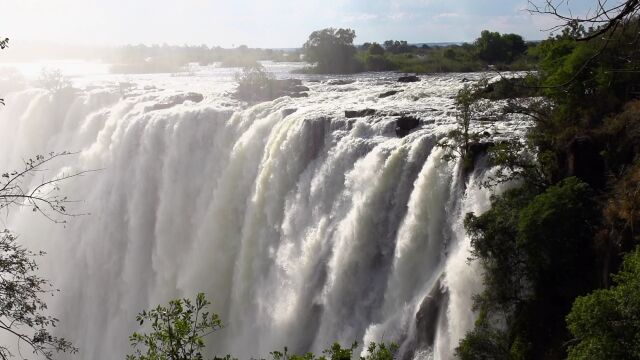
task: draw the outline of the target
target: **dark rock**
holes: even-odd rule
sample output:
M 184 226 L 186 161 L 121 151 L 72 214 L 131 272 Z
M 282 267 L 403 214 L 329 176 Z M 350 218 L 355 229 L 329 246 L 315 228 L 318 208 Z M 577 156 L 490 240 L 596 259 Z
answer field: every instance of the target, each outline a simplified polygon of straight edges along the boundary
M 436 333 L 440 315 L 443 309 L 443 305 L 446 303 L 447 295 L 441 288 L 439 280 L 437 283 L 427 296 L 424 298 L 416 315 L 416 328 L 418 347 L 423 348 L 430 348 L 434 345 Z
M 479 118 L 478 117 L 478 121 L 483 122 L 492 122 L 497 121 L 497 117 L 483 116 Z
M 377 111 L 373 109 L 364 109 L 362 110 L 349 110 L 345 111 L 345 117 L 348 118 L 356 118 L 374 115 Z
M 297 85 L 290 87 L 288 90 L 292 92 L 305 92 L 310 90 L 308 87 L 300 85 Z
M 567 175 L 576 177 L 582 180 L 597 189 L 603 188 L 606 182 L 605 173 L 605 164 L 597 144 L 590 136 L 575 136 L 569 143 L 567 147 Z
M 403 83 L 417 82 L 421 80 L 420 79 L 418 76 L 412 75 L 408 75 L 410 76 L 402 76 L 396 81 Z
M 468 150 L 469 154 L 474 161 L 480 156 L 486 154 L 490 147 L 494 146 L 496 144 L 493 142 L 474 142 L 476 143 L 471 143 L 469 144 L 469 148 Z
M 420 119 L 410 116 L 403 116 L 396 120 L 396 128 L 395 128 L 397 136 L 401 138 L 409 134 L 412 130 L 420 125 Z
M 386 92 L 385 92 L 379 95 L 379 98 L 384 98 L 395 95 L 396 94 L 403 91 L 404 90 L 391 90 Z
M 148 108 L 149 112 L 150 111 L 160 110 L 170 108 L 174 106 L 182 104 L 187 101 L 198 103 L 204 99 L 203 95 L 199 93 L 189 92 L 189 93 L 170 96 L 162 100 L 162 102 L 153 105 Z
M 186 100 L 191 101 L 197 103 L 201 102 L 204 98 L 204 96 L 203 95 L 199 93 L 190 92 L 186 94 L 185 99 Z
M 286 108 L 281 111 L 282 115 L 283 118 L 296 112 L 297 110 L 298 109 L 290 108 Z
M 284 79 L 280 80 L 276 79 L 269 79 L 266 83 L 260 84 L 247 84 L 245 87 L 239 86 L 235 93 L 235 97 L 242 100 L 251 102 L 260 101 L 269 101 L 283 96 L 298 97 L 305 97 L 309 96 L 303 91 L 309 91 L 308 87 L 302 85 L 302 81 L 298 79 Z
M 471 80 L 465 77 L 460 81 L 463 83 L 470 82 Z
M 483 89 L 484 93 L 491 93 L 495 91 L 495 87 L 494 83 L 490 83 Z
M 349 79 L 338 79 L 336 80 L 331 80 L 326 83 L 329 85 L 346 85 L 351 84 L 355 82 L 355 80 Z

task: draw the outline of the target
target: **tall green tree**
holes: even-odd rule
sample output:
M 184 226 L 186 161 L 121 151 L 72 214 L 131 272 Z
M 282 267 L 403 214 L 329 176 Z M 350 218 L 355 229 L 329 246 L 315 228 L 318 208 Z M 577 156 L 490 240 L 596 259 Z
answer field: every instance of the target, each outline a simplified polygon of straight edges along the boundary
M 522 37 L 516 34 L 502 34 L 495 32 L 484 30 L 474 44 L 479 58 L 489 63 L 508 63 L 513 61 L 518 57 L 524 54 L 527 49 L 527 47 Z
M 356 34 L 354 30 L 341 28 L 337 29 L 333 28 L 328 28 L 312 32 L 303 46 L 303 52 L 307 61 L 316 63 L 316 71 L 323 73 L 349 73 L 357 70 L 357 64 L 354 57 L 356 53 L 356 49 L 353 44 Z

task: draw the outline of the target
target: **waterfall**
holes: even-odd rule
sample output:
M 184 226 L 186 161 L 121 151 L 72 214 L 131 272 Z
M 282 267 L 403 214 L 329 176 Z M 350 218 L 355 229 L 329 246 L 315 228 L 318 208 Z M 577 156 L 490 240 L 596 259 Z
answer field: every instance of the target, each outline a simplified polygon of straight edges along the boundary
M 61 291 L 48 301 L 50 311 L 61 320 L 56 333 L 72 340 L 80 348 L 79 359 L 117 359 L 130 352 L 127 336 L 137 329 L 135 315 L 142 310 L 178 297 L 192 297 L 202 290 L 213 303 L 211 310 L 219 314 L 226 326 L 206 339 L 215 354 L 229 353 L 241 359 L 265 357 L 286 345 L 292 351 L 321 351 L 333 343 L 398 342 L 403 357 L 450 359 L 459 340 L 473 326 L 472 295 L 481 290 L 478 264 L 468 262 L 470 241 L 465 237 L 462 221 L 466 212 L 487 210 L 490 194 L 476 185 L 483 175 L 482 166 L 467 178 L 460 175 L 457 164 L 443 160 L 443 150 L 434 145 L 455 120 L 452 96 L 461 85 L 461 76 L 431 76 L 416 84 L 399 85 L 381 75 L 368 75 L 349 85 L 332 85 L 329 81 L 307 82 L 311 89 L 309 98 L 285 98 L 243 107 L 204 85 L 170 85 L 176 79 L 139 80 L 137 90 L 124 97 L 115 87 L 98 86 L 53 94 L 33 88 L 6 95 L 7 106 L 0 111 L 0 128 L 6 136 L 0 144 L 0 169 L 20 168 L 21 160 L 35 154 L 66 150 L 78 153 L 55 161 L 45 174 L 100 169 L 62 184 L 62 192 L 80 201 L 71 210 L 85 215 L 69 218 L 63 227 L 25 209 L 14 209 L 3 220 L 29 248 L 47 250 L 41 270 Z M 395 118 L 404 111 L 421 118 L 421 126 L 402 139 L 395 135 Z M 375 108 L 377 115 L 346 120 L 344 110 L 367 108 Z M 185 95 L 190 86 L 206 96 L 200 103 Z M 383 100 L 377 95 L 400 85 L 404 91 Z

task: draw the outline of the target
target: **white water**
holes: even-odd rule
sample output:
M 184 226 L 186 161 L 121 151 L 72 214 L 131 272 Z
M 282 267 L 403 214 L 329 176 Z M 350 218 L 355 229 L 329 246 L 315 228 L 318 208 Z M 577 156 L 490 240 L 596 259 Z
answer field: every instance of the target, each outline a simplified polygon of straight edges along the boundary
M 0 144 L 0 169 L 19 168 L 21 159 L 40 153 L 67 150 L 80 152 L 55 163 L 46 176 L 63 171 L 103 169 L 64 184 L 63 192 L 83 200 L 74 210 L 91 214 L 69 219 L 66 226 L 56 225 L 26 209 L 16 209 L 3 220 L 30 248 L 47 250 L 42 269 L 62 292 L 48 300 L 51 312 L 61 319 L 57 333 L 75 341 L 81 359 L 117 359 L 129 352 L 128 335 L 136 329 L 135 315 L 142 310 L 178 297 L 192 297 L 202 290 L 213 302 L 212 308 L 228 325 L 208 339 L 216 354 L 230 353 L 241 359 L 267 357 L 269 352 L 287 346 L 293 351 L 320 351 L 336 341 L 346 344 L 374 341 L 398 341 L 403 353 L 418 358 L 449 359 L 462 336 L 472 327 L 471 296 L 482 288 L 478 266 L 467 262 L 469 245 L 461 224 L 465 212 L 486 210 L 490 194 L 474 185 L 480 170 L 465 183 L 452 163 L 443 162 L 441 149 L 433 148 L 437 138 L 449 129 L 455 116 L 451 97 L 461 85 L 462 75 L 425 76 L 421 83 L 397 84 L 393 74 L 361 75 L 353 85 L 330 85 L 326 82 L 305 82 L 311 89 L 309 98 L 283 98 L 244 108 L 224 94 L 234 86 L 227 73 L 174 77 L 163 75 L 122 78 L 111 76 L 75 78 L 74 83 L 85 90 L 54 95 L 33 88 L 5 95 L 7 106 L 0 111 L 0 128 L 5 136 Z M 395 137 L 395 116 L 377 116 L 346 120 L 343 111 L 373 108 L 383 113 L 407 113 L 419 116 L 424 124 L 403 139 Z M 154 105 L 170 103 L 189 90 L 203 94 L 206 99 L 154 110 Z M 125 80 L 135 84 L 124 99 L 116 82 Z M 391 89 L 404 89 L 402 93 L 380 100 L 377 95 Z M 421 311 L 434 314 L 425 325 L 415 319 Z M 298 109 L 284 118 L 283 109 Z

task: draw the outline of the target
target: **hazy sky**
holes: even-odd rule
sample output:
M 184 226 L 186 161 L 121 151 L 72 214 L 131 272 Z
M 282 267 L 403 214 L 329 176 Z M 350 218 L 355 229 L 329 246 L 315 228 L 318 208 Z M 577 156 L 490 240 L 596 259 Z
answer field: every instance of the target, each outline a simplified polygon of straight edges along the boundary
M 396 39 L 419 42 L 471 41 L 484 29 L 518 33 L 529 39 L 542 39 L 548 35 L 540 30 L 549 26 L 549 20 L 539 16 L 533 17 L 526 12 L 527 0 L 226 0 L 3 0 L 1 34 L 10 37 L 12 42 L 39 40 L 50 40 L 78 44 L 113 45 L 130 43 L 207 44 L 227 47 L 245 44 L 251 47 L 299 47 L 306 39 L 311 31 L 326 27 L 349 27 L 356 30 L 358 43 Z M 592 0 L 577 0 L 573 2 L 583 6 Z

